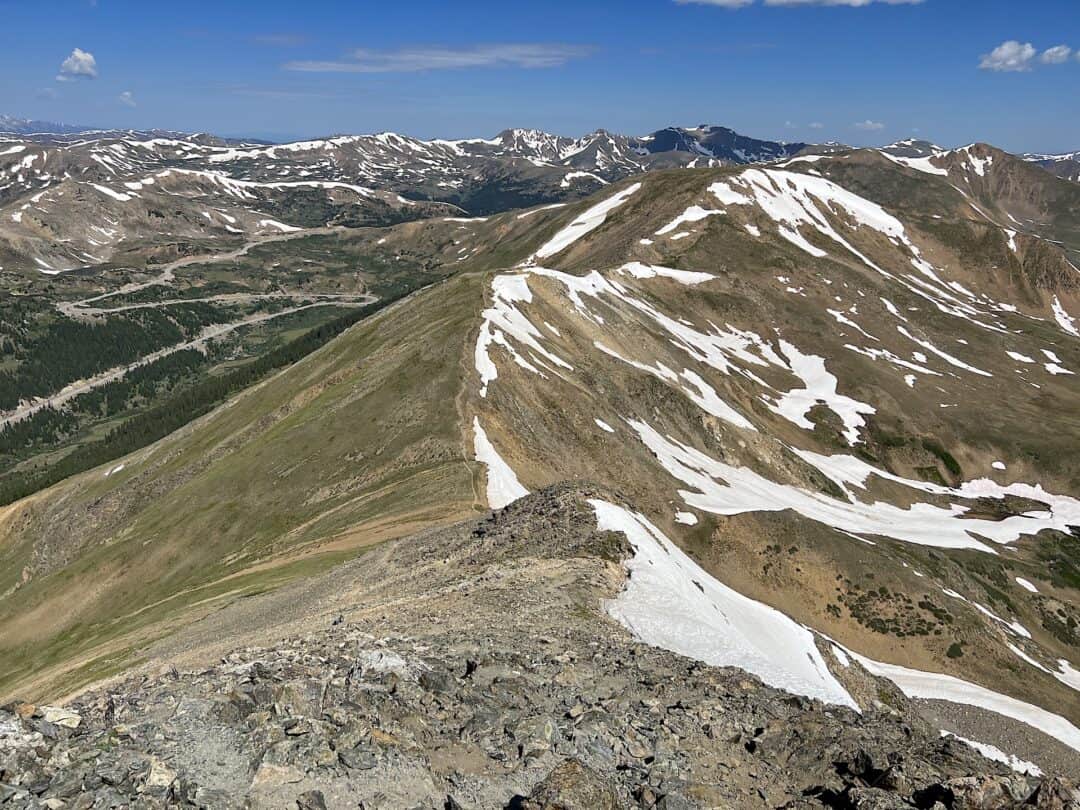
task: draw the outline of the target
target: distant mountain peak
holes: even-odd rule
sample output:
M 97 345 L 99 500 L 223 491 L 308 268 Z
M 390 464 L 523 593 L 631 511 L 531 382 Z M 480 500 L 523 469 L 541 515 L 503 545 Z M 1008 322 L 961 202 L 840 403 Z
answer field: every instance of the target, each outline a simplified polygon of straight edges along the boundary
M 19 134 L 71 134 L 89 131 L 93 128 L 83 126 L 76 126 L 63 123 L 20 118 L 0 114 L 0 132 Z
M 930 141 L 922 139 L 906 138 L 881 147 L 881 150 L 898 157 L 918 158 L 929 157 L 948 151 L 942 147 Z

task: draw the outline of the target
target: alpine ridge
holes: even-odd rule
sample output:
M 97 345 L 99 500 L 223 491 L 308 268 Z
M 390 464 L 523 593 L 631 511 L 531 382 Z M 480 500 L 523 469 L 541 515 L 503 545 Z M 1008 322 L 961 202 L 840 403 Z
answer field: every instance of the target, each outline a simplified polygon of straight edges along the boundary
M 631 139 L 601 131 L 576 139 L 510 129 L 489 140 L 420 140 L 390 133 L 275 145 L 117 133 L 0 140 L 0 277 L 9 295 L 2 324 L 0 522 L 0 800 L 52 805 L 498 807 L 1075 808 L 1080 743 L 1080 398 L 1080 185 L 983 142 L 952 149 L 909 139 L 878 149 L 752 141 L 720 127 L 696 127 Z

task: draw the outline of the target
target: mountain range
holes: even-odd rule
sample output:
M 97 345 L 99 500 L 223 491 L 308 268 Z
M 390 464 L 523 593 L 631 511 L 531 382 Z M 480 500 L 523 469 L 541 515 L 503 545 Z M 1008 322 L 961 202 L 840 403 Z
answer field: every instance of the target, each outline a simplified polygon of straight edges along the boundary
M 491 139 L 421 140 L 391 133 L 280 144 L 234 143 L 178 135 L 110 133 L 0 138 L 0 698 L 0 751 L 13 750 L 14 796 L 71 799 L 71 790 L 195 803 L 264 801 L 270 806 L 354 806 L 395 785 L 389 806 L 624 807 L 1072 807 L 1080 764 L 1080 257 L 1080 184 L 985 143 L 950 149 L 911 139 L 877 149 L 756 141 L 715 126 L 629 138 L 600 131 L 578 139 L 510 129 Z M 108 778 L 81 767 L 98 750 Z
M 1056 175 L 1080 183 L 1080 151 L 1060 154 L 1023 154 L 1024 159 L 1041 166 Z

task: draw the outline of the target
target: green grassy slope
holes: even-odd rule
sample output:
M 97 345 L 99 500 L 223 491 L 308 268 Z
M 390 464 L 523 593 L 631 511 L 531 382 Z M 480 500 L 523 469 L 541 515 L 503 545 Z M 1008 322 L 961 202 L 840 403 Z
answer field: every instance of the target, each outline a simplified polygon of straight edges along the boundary
M 227 591 L 237 595 L 265 584 L 265 569 L 319 553 L 342 554 L 372 542 L 462 518 L 474 509 L 474 469 L 463 450 L 457 399 L 462 380 L 461 355 L 479 302 L 480 279 L 464 277 L 433 287 L 359 325 L 304 360 L 164 440 L 125 459 L 123 470 L 95 469 L 7 508 L 0 517 L 5 530 L 0 553 L 0 621 L 6 629 L 0 642 L 0 693 L 38 692 L 66 665 L 82 666 L 95 657 L 130 645 L 135 634 L 155 634 L 192 604 Z

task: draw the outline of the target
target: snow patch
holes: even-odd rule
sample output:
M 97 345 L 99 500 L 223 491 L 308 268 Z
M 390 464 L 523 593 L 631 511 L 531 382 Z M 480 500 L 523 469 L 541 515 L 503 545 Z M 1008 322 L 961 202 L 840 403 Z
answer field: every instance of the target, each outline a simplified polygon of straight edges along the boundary
M 712 210 L 703 208 L 697 205 L 688 207 L 685 211 L 670 222 L 655 232 L 655 235 L 660 236 L 670 233 L 678 229 L 682 224 L 700 221 L 710 216 L 726 213 L 722 210 Z
M 641 182 L 636 182 L 601 202 L 589 208 L 568 225 L 555 234 L 549 241 L 540 247 L 530 259 L 546 258 L 561 252 L 586 234 L 603 224 L 611 211 L 625 203 L 627 199 L 641 188 Z
M 848 650 L 847 652 L 873 674 L 893 681 L 909 698 L 922 699 L 935 699 L 973 706 L 994 712 L 1026 724 L 1055 738 L 1074 749 L 1080 751 L 1080 730 L 1065 718 L 1041 708 L 948 675 L 922 671 L 875 661 Z
M 822 402 L 840 417 L 844 426 L 843 433 L 850 445 L 859 442 L 859 429 L 865 425 L 864 414 L 872 414 L 877 411 L 873 406 L 837 393 L 837 378 L 826 370 L 824 359 L 818 356 L 804 354 L 791 344 L 781 339 L 780 346 L 789 363 L 791 371 L 803 381 L 805 387 L 784 393 L 773 403 L 769 405 L 770 409 L 797 425 L 808 430 L 814 430 L 814 424 L 805 416 L 818 402 Z
M 811 632 L 776 609 L 743 596 L 712 577 L 684 553 L 644 516 L 601 500 L 589 500 L 596 511 L 598 530 L 623 532 L 636 551 L 626 563 L 629 574 L 626 586 L 616 599 L 606 602 L 607 611 L 637 638 L 646 643 L 717 666 L 736 666 L 754 674 L 773 687 L 859 710 L 855 701 L 830 672 Z
M 1055 295 L 1052 302 L 1052 307 L 1055 318 L 1061 328 L 1069 334 L 1080 337 L 1080 331 L 1077 327 L 1075 318 L 1069 315 L 1060 302 L 1059 298 Z
M 300 228 L 282 223 L 272 219 L 263 219 L 258 221 L 258 226 L 265 228 L 269 227 L 284 232 L 294 232 L 302 230 Z
M 1011 754 L 1007 754 L 1000 749 L 992 745 L 979 742 L 942 730 L 941 733 L 942 737 L 950 737 L 965 743 L 976 750 L 987 759 L 1005 764 L 1015 771 L 1022 774 L 1029 774 L 1036 777 L 1040 777 L 1044 774 L 1038 766 L 1028 761 L 1019 758 Z
M 486 491 L 489 508 L 499 509 L 530 493 L 519 481 L 511 468 L 497 453 L 480 424 L 478 417 L 474 417 L 474 448 L 476 459 L 487 466 L 487 482 Z
M 729 465 L 672 438 L 663 436 L 645 422 L 627 419 L 629 425 L 668 473 L 688 487 L 677 491 L 687 505 L 699 510 L 721 515 L 792 510 L 808 518 L 860 538 L 877 535 L 920 545 L 997 553 L 979 537 L 997 544 L 1007 544 L 1047 528 L 1068 532 L 1068 526 L 1080 524 L 1080 501 L 1067 496 L 1052 495 L 1040 487 L 1016 482 L 1005 487 L 988 479 L 969 481 L 956 488 L 904 478 L 873 467 L 851 455 L 826 456 L 796 449 L 795 453 L 829 477 L 844 491 L 844 499 L 770 480 L 748 468 Z M 957 502 L 944 507 L 917 501 L 905 509 L 883 501 L 869 503 L 853 498 L 850 487 L 865 489 L 865 481 L 871 474 L 926 493 L 963 499 L 996 498 L 1012 495 L 1047 503 L 1049 510 L 1014 515 L 995 521 L 965 517 L 970 508 Z
M 1026 579 L 1021 577 L 1015 577 L 1015 582 L 1027 591 L 1034 593 L 1038 593 L 1038 589 L 1033 583 Z
M 634 278 L 643 279 L 660 277 L 672 279 L 689 286 L 697 285 L 715 279 L 714 275 L 702 272 L 682 270 L 660 266 L 649 265 L 638 262 L 631 262 L 620 267 L 617 272 L 633 276 Z

